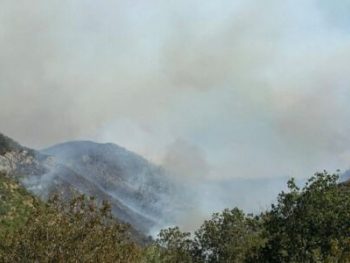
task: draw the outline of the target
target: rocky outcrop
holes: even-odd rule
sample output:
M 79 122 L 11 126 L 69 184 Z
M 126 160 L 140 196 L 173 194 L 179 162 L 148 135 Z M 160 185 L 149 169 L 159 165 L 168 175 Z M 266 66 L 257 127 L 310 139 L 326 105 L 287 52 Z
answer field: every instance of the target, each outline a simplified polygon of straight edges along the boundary
M 46 173 L 47 169 L 45 167 L 45 162 L 49 163 L 51 158 L 47 157 L 46 160 L 40 161 L 38 159 L 35 155 L 33 151 L 29 151 L 24 149 L 20 151 L 10 151 L 0 156 L 0 171 L 9 175 L 18 176 L 22 174 L 26 176 L 31 175 L 40 175 Z

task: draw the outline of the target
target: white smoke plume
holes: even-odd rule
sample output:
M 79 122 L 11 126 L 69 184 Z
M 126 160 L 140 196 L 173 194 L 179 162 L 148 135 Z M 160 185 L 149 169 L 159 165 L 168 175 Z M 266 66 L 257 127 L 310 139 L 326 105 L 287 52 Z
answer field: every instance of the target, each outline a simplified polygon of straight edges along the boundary
M 143 155 L 154 162 L 167 166 L 182 178 L 192 178 L 191 174 L 200 174 L 208 180 L 218 181 L 236 178 L 274 178 L 288 176 L 306 177 L 318 170 L 346 170 L 350 163 L 350 122 L 350 88 L 350 20 L 345 10 L 349 10 L 350 1 L 301 0 L 197 1 L 138 1 L 104 0 L 50 1 L 38 0 L 33 2 L 2 0 L 0 14 L 0 124 L 3 132 L 32 147 L 42 147 L 62 141 L 79 138 L 115 142 Z M 194 187 L 197 180 L 189 179 L 188 183 Z M 253 197 L 249 202 L 257 202 Z

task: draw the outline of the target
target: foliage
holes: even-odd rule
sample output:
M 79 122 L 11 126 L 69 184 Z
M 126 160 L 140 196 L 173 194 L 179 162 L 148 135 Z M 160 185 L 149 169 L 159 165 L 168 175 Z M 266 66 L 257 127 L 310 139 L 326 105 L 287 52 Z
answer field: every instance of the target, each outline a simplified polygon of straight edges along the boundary
M 173 227 L 175 228 L 171 228 L 165 229 L 160 231 L 158 241 L 157 239 L 157 244 L 159 248 L 160 254 L 160 258 L 161 262 L 181 262 L 185 263 L 189 262 L 193 262 L 192 257 L 192 252 L 194 243 L 191 238 L 191 233 L 181 232 L 178 227 Z
M 20 187 L 18 183 L 5 176 L 4 174 L 0 174 L 0 240 L 4 239 L 5 233 L 11 234 L 17 229 L 23 226 L 29 217 L 34 208 L 35 202 L 37 202 L 24 188 Z
M 17 224 L 17 229 L 9 231 L 5 231 L 0 241 L 0 261 L 3 262 L 136 262 L 140 261 L 141 252 L 141 248 L 130 238 L 128 226 L 117 222 L 112 218 L 109 203 L 104 203 L 100 208 L 96 203 L 94 199 L 83 196 L 78 196 L 71 201 L 68 205 L 63 204 L 58 198 L 53 198 L 46 206 L 40 202 L 33 202 L 33 206 L 29 215 L 25 223 Z M 12 202 L 13 207 L 19 204 Z
M 272 206 L 271 211 L 266 212 L 263 216 L 264 220 L 265 237 L 268 239 L 266 246 L 261 250 L 261 258 L 266 262 L 350 262 L 350 192 L 348 187 L 337 183 L 338 175 L 334 174 L 328 174 L 326 171 L 322 173 L 316 173 L 315 176 L 311 177 L 303 188 L 299 189 L 293 180 L 288 181 L 289 191 L 288 193 L 283 192 L 279 195 L 277 204 Z
M 82 196 L 73 200 L 68 208 L 58 210 L 51 207 L 44 209 L 38 209 L 28 221 L 25 227 L 9 238 L 8 250 L 11 251 L 5 261 L 10 262 L 21 262 L 25 261 L 34 262 L 134 262 L 138 260 L 139 256 L 139 248 L 129 238 L 126 226 L 111 220 L 109 206 L 105 205 L 101 208 L 98 208 L 93 201 Z M 52 204 L 56 207 L 56 202 Z
M 350 262 L 350 188 L 345 184 L 338 184 L 338 174 L 328 174 L 326 171 L 322 173 L 317 173 L 309 179 L 305 186 L 301 190 L 295 183 L 293 179 L 288 182 L 289 191 L 279 194 L 277 203 L 271 206 L 271 210 L 265 212 L 258 216 L 248 216 L 238 209 L 225 210 L 221 213 L 215 213 L 210 220 L 205 221 L 199 230 L 195 232 L 193 240 L 185 233 L 181 233 L 178 228 L 169 229 L 161 233 L 158 243 L 163 247 L 162 253 L 172 260 L 166 262 Z M 183 255 L 191 255 L 191 258 L 181 261 Z
M 246 216 L 242 211 L 237 208 L 230 210 L 226 209 L 221 213 L 215 213 L 210 220 L 205 221 L 198 231 L 195 233 L 195 237 L 197 252 L 201 261 L 210 262 L 242 262 L 246 259 L 251 258 L 252 260 L 256 257 L 257 250 L 264 242 L 260 235 L 261 229 L 260 222 L 258 217 Z
M 236 208 L 231 210 L 226 209 L 221 213 L 215 213 L 210 220 L 205 221 L 198 231 L 196 231 L 192 239 L 190 233 L 182 233 L 178 227 L 171 228 L 161 231 L 157 243 L 161 249 L 161 262 L 241 262 L 250 260 L 255 261 L 257 255 L 258 249 L 264 242 L 261 236 L 260 224 L 259 217 L 246 216 L 240 209 Z
M 79 196 L 67 204 L 63 204 L 57 197 L 44 204 L 32 197 L 14 182 L 0 176 L 0 236 L 0 262 L 116 262 L 165 263 L 230 262 L 236 263 L 245 262 L 350 262 L 350 187 L 346 184 L 339 184 L 337 174 L 317 173 L 309 179 L 303 188 L 299 188 L 293 179 L 288 182 L 288 192 L 280 192 L 276 204 L 272 205 L 270 210 L 257 216 L 247 215 L 237 208 L 213 214 L 211 219 L 204 221 L 202 225 L 193 235 L 182 231 L 177 227 L 161 230 L 158 238 L 152 245 L 141 247 L 131 239 L 128 227 L 112 218 L 109 204 L 104 203 L 99 207 L 93 198 Z

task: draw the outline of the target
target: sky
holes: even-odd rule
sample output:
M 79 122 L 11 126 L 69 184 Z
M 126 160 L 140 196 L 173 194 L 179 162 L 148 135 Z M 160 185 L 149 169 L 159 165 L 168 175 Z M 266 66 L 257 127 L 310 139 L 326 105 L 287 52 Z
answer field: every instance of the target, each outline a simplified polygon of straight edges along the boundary
M 350 15 L 350 0 L 265 0 L 219 0 L 215 1 L 183 0 L 170 1 L 142 0 L 123 1 L 119 0 L 47 0 L 25 1 L 0 0 L 0 131 L 26 145 L 38 149 L 69 140 L 83 139 L 116 143 L 142 155 L 153 162 L 167 167 L 180 177 L 205 178 L 209 180 L 226 180 L 232 178 L 278 178 L 288 176 L 303 178 L 323 169 L 331 171 L 348 169 L 350 165 Z

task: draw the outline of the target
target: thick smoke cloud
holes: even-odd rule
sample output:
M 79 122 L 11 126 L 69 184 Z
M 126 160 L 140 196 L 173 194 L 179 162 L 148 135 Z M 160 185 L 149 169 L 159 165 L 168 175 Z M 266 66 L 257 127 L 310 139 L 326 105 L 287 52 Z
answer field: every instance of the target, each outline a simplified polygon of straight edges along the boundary
M 349 5 L 347 1 L 285 1 L 270 0 L 262 2 L 257 0 L 243 1 L 99 1 L 50 1 L 38 0 L 33 2 L 2 0 L 0 14 L 0 111 L 1 131 L 30 146 L 38 148 L 62 141 L 79 138 L 115 142 L 144 155 L 151 160 L 168 165 L 173 169 L 182 148 L 187 162 L 184 166 L 198 171 L 209 180 L 221 178 L 258 178 L 288 176 L 308 176 L 317 170 L 348 169 L 350 162 L 349 119 L 350 77 L 348 70 L 350 66 L 350 22 L 344 12 Z M 195 149 L 196 159 L 191 159 L 190 149 Z

